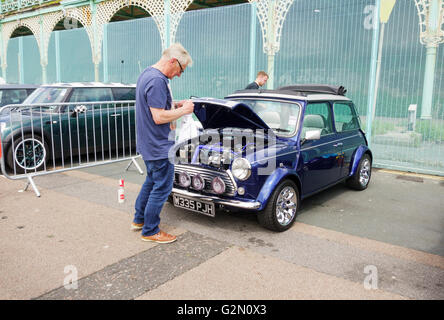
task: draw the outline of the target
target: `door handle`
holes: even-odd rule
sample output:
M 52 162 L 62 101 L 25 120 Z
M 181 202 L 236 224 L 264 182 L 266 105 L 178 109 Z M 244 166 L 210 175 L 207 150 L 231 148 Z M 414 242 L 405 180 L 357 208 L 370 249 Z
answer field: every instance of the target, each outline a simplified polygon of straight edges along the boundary
M 109 116 L 113 117 L 117 117 L 121 115 L 119 114 L 112 114 Z
M 338 147 L 343 145 L 343 143 L 338 143 L 333 145 L 334 147 Z

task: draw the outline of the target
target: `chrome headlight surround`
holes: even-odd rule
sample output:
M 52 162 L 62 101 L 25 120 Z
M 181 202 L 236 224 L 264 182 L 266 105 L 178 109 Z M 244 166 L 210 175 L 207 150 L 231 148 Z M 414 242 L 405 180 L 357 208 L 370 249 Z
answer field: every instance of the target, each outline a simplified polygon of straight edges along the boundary
M 251 165 L 249 161 L 247 159 L 243 158 L 237 158 L 233 161 L 231 171 L 234 177 L 239 180 L 244 181 L 248 179 L 251 175 Z

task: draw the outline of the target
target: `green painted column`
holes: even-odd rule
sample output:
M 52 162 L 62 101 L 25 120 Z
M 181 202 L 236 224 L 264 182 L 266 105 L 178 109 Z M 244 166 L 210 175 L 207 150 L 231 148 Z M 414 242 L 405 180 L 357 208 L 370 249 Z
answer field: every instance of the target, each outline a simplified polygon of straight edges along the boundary
M 19 84 L 24 84 L 24 61 L 23 52 L 24 54 L 23 45 L 23 36 L 22 36 L 20 37 L 19 38 L 18 45 L 19 49 L 18 50 L 18 62 Z
M 41 45 L 39 49 L 40 53 L 40 62 L 42 70 L 42 84 L 46 84 L 47 82 L 47 65 L 48 63 L 47 52 L 44 52 L 43 45 Z M 40 26 L 40 38 L 43 43 L 44 36 L 43 25 L 43 18 L 44 17 L 40 16 L 40 22 L 39 20 Z
M 268 38 L 268 46 L 269 46 L 267 54 L 267 73 L 269 78 L 266 84 L 268 89 L 274 89 L 274 78 L 275 56 L 275 51 L 273 47 L 275 43 L 275 16 L 274 14 L 275 0 L 269 0 L 268 24 L 267 30 Z
M 250 45 L 249 68 L 249 83 L 253 82 L 255 80 L 256 76 L 256 61 L 257 39 L 256 33 L 257 25 L 257 7 L 256 3 L 251 3 L 251 12 L 250 35 Z
M 3 78 L 5 82 L 7 82 L 6 75 L 6 70 L 7 64 L 6 57 L 6 53 L 4 50 L 3 38 L 2 33 L 2 24 L 0 24 L 0 42 L 1 56 L 0 54 L 1 59 L 2 77 Z
M 375 13 L 373 19 L 373 29 L 372 48 L 371 61 L 369 82 L 369 86 L 367 110 L 367 122 L 366 135 L 369 147 L 371 145 L 372 118 L 373 108 L 373 101 L 375 100 L 376 90 L 376 75 L 378 59 L 379 36 L 380 16 L 381 0 L 375 0 Z
M 170 0 L 165 0 L 164 3 L 164 29 L 165 35 L 164 33 L 165 39 L 165 47 L 164 49 L 168 48 L 170 45 L 170 34 L 171 30 L 170 29 L 170 17 L 171 5 Z
M 426 120 L 432 118 L 432 111 L 433 95 L 435 72 L 437 50 L 438 44 L 434 43 L 429 43 L 431 44 L 426 44 L 426 61 L 423 88 L 422 102 L 421 107 L 421 118 Z M 440 27 L 438 24 L 439 19 L 440 5 L 440 0 L 431 0 L 429 11 L 429 22 L 427 28 L 427 32 L 433 39 L 433 35 L 437 33 Z
M 60 31 L 54 31 L 55 41 L 55 54 L 56 74 L 56 82 L 62 82 L 61 77 L 61 65 L 60 46 Z
M 110 82 L 109 81 L 109 74 L 108 55 L 108 34 L 107 36 L 108 28 L 108 24 L 105 24 L 103 27 L 103 41 L 102 45 L 103 59 L 102 64 L 103 62 L 103 81 L 106 83 Z
M 94 67 L 94 81 L 99 83 L 100 79 L 99 69 L 100 65 L 100 59 L 98 49 L 97 28 L 97 10 L 95 2 L 92 0 L 90 1 L 91 13 L 92 11 L 93 32 L 93 39 L 92 52 L 92 56 Z

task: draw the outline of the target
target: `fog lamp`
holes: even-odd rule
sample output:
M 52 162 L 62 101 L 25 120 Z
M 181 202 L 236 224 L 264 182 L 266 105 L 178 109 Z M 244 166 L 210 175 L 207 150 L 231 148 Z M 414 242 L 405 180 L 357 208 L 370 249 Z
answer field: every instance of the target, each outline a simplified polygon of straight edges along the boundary
M 205 182 L 203 178 L 198 174 L 196 174 L 192 179 L 192 187 L 197 190 L 202 190 L 204 188 L 205 184 Z
M 212 181 L 212 188 L 215 193 L 220 194 L 224 193 L 226 188 L 224 181 L 219 177 L 215 177 Z
M 183 187 L 189 187 L 191 183 L 191 179 L 187 172 L 181 172 L 179 175 L 179 184 Z

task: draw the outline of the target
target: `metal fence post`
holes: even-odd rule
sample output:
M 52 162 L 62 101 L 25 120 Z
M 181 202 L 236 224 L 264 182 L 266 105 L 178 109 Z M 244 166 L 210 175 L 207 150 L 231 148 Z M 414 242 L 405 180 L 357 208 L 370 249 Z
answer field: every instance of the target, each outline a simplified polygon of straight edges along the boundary
M 256 35 L 257 17 L 256 18 L 257 12 L 257 6 L 255 2 L 251 3 L 250 2 L 251 8 L 250 39 L 250 47 L 249 68 L 249 82 L 251 82 L 255 80 L 256 55 L 256 47 L 257 47 L 256 43 L 257 39 Z
M 55 55 L 56 75 L 56 80 L 57 82 L 61 82 L 61 65 L 60 46 L 60 32 L 58 31 L 54 31 L 55 39 Z
M 375 0 L 375 7 L 373 22 L 373 30 L 372 47 L 371 62 L 369 82 L 368 102 L 367 107 L 367 120 L 366 135 L 369 147 L 371 146 L 372 112 L 372 106 L 376 92 L 376 75 L 378 54 L 379 32 L 380 8 L 381 4 L 381 0 Z
M 19 37 L 18 45 L 19 45 L 18 63 L 19 83 L 22 84 L 24 83 L 24 70 L 23 47 L 23 37 Z
M 109 82 L 109 72 L 108 67 L 109 69 L 108 62 L 108 24 L 104 24 L 103 27 L 103 42 L 102 46 L 103 54 L 103 80 L 105 83 Z

